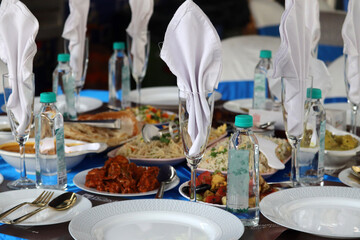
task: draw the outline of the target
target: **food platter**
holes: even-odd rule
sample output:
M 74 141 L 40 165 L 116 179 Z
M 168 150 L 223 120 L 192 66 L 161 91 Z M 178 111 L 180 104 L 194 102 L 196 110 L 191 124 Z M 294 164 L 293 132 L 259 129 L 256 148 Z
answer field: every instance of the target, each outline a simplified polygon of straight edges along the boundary
M 157 191 L 158 190 L 147 191 L 149 192 L 137 193 L 128 193 L 124 194 L 120 193 L 111 193 L 103 191 L 99 191 L 94 188 L 90 188 L 85 186 L 85 181 L 87 173 L 93 169 L 90 169 L 80 172 L 73 177 L 73 183 L 79 188 L 85 191 L 101 195 L 117 197 L 138 197 L 150 195 L 155 195 Z M 179 184 L 180 180 L 177 176 L 170 182 L 171 183 L 165 185 L 165 191 L 168 191 L 174 188 Z
M 340 181 L 346 185 L 351 187 L 360 188 L 360 178 L 357 177 L 352 174 L 351 171 L 352 171 L 351 168 L 346 168 L 340 172 L 338 176 Z

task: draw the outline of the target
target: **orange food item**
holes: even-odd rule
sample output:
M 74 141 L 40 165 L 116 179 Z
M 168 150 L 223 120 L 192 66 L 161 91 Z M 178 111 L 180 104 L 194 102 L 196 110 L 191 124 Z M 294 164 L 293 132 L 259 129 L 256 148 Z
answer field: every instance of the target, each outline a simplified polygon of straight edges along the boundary
M 99 191 L 104 191 L 114 193 L 132 193 L 147 192 L 155 189 L 159 187 L 159 183 L 157 179 L 157 176 L 159 172 L 159 167 L 144 167 L 138 166 L 133 163 L 129 163 L 127 158 L 119 155 L 113 158 L 109 158 L 105 163 L 103 167 L 95 169 L 89 171 L 86 177 L 85 185 L 86 187 L 95 188 Z

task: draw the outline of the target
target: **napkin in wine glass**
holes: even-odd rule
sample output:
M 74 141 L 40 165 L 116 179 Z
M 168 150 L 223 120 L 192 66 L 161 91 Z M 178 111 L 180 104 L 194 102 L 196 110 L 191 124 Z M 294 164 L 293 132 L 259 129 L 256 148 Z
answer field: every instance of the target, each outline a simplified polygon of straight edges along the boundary
M 312 7 L 307 9 L 306 13 L 306 17 L 311 16 L 310 18 L 314 22 L 310 25 L 311 37 L 311 55 L 309 61 L 310 61 L 309 68 L 309 75 L 313 77 L 313 87 L 321 89 L 323 98 L 324 99 L 330 91 L 332 86 L 331 85 L 331 76 L 324 62 L 318 59 L 317 58 L 317 50 L 318 44 L 320 37 L 320 32 L 319 9 L 319 5 L 317 1 L 311 1 Z M 274 79 L 270 78 L 269 82 L 271 91 L 278 99 L 281 99 L 281 82 L 280 78 Z M 272 71 L 269 71 L 269 76 L 273 75 Z
M 176 75 L 178 88 L 183 91 L 194 92 L 198 92 L 213 91 L 217 86 L 220 78 L 222 67 L 221 43 L 218 34 L 208 18 L 202 10 L 191 0 L 186 0 L 178 9 L 174 15 L 167 28 L 163 45 L 160 56 L 167 64 L 174 75 Z M 188 124 L 189 134 L 192 140 L 193 144 L 189 151 L 190 156 L 198 154 L 206 136 L 207 128 L 212 119 L 211 112 L 207 104 L 200 104 L 205 101 L 205 96 L 193 95 L 187 101 L 187 109 L 192 109 L 189 113 L 189 122 Z
M 129 0 L 129 2 L 132 14 L 130 24 L 126 30 L 129 35 L 133 38 L 133 42 L 130 50 L 133 56 L 133 69 L 135 75 L 140 76 L 142 72 L 143 67 L 145 63 L 145 46 L 147 42 L 148 23 L 153 13 L 154 0 Z
M 287 95 L 285 101 L 285 106 L 288 111 L 288 134 L 296 136 L 300 136 L 303 131 L 303 125 L 304 111 L 303 106 L 305 99 L 306 85 L 304 80 L 313 74 L 314 86 L 319 86 L 323 89 L 324 83 L 329 84 L 328 72 L 325 66 L 318 62 L 314 53 L 320 34 L 319 28 L 318 2 L 316 1 L 308 1 L 286 0 L 285 5 L 285 10 L 281 18 L 280 29 L 281 44 L 279 49 L 274 58 L 274 70 L 269 72 L 272 78 L 289 77 L 298 79 L 298 82 L 293 82 L 287 81 L 286 88 Z M 310 64 L 316 64 L 319 69 L 310 68 Z
M 35 40 L 39 28 L 39 24 L 36 18 L 22 2 L 18 0 L 2 0 L 0 8 L 0 59 L 7 64 L 8 72 L 12 87 L 12 93 L 9 98 L 6 107 L 12 111 L 16 119 L 19 123 L 17 130 L 20 134 L 24 134 L 30 114 L 23 114 L 33 112 L 32 105 L 33 103 L 26 100 L 31 98 L 26 97 L 34 94 L 35 88 L 32 78 L 33 68 L 33 59 L 37 51 Z M 1 80 L 2 82 L 2 76 L 0 76 Z
M 69 0 L 70 13 L 65 23 L 64 28 L 62 35 L 63 38 L 69 40 L 70 64 L 73 72 L 78 73 L 75 80 L 78 82 L 81 80 L 83 69 L 84 54 L 85 48 L 87 19 L 90 5 L 90 0 Z
M 355 104 L 360 104 L 360 71 L 359 67 L 360 61 L 360 16 L 360 1 L 356 0 L 357 1 L 350 0 L 348 4 L 348 10 L 342 29 L 342 35 L 344 42 L 344 54 L 347 54 L 347 64 L 346 62 L 347 69 L 345 69 L 349 85 L 348 97 L 350 101 Z

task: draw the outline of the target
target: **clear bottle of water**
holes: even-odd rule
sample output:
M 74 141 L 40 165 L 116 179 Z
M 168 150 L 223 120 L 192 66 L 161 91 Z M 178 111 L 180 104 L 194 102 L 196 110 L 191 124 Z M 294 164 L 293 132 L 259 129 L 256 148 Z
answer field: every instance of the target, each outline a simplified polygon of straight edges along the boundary
M 253 123 L 252 115 L 238 115 L 235 119 L 236 130 L 230 140 L 229 146 L 227 180 L 227 190 L 226 209 L 237 216 L 245 226 L 254 226 L 258 225 L 259 219 L 259 148 L 257 139 L 251 130 Z
M 64 118 L 74 120 L 77 118 L 77 114 L 75 104 L 75 81 L 71 73 L 71 68 L 69 64 L 70 56 L 69 54 L 58 54 L 58 64 L 53 73 L 53 92 L 58 96 L 58 90 L 60 85 L 62 91 L 65 96 L 66 103 L 64 111 Z
M 113 53 L 109 60 L 109 71 L 108 82 L 109 100 L 108 107 L 114 109 L 119 110 L 122 108 L 130 107 L 130 74 L 129 61 L 127 56 L 124 50 L 125 46 L 124 42 L 114 42 L 113 45 L 114 52 Z
M 325 143 L 326 121 L 326 113 L 321 101 L 321 90 L 316 88 L 307 88 L 307 99 L 305 104 L 305 108 L 308 109 L 307 113 L 305 117 L 304 132 L 300 146 L 300 150 L 298 154 L 299 174 L 299 181 L 302 186 L 323 185 L 324 171 L 324 157 Z
M 271 59 L 272 52 L 269 50 L 261 50 L 260 55 L 260 60 L 255 69 L 254 80 L 253 104 L 253 109 L 265 109 L 266 107 L 266 103 L 267 93 L 268 91 L 268 97 L 271 98 L 270 94 L 267 77 L 267 71 L 272 68 L 272 64 Z
M 65 160 L 64 143 L 64 126 L 63 117 L 55 105 L 56 100 L 56 96 L 54 92 L 45 92 L 40 94 L 41 107 L 39 112 L 35 117 L 35 140 L 36 162 L 36 182 L 39 188 L 43 188 L 66 189 L 67 185 L 67 169 Z

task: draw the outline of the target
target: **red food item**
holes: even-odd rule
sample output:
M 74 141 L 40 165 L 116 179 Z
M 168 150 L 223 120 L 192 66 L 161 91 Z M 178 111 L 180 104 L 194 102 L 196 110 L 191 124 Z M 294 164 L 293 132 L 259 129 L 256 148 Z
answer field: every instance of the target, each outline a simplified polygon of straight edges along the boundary
M 221 204 L 221 198 L 223 197 L 215 195 L 210 195 L 212 196 L 207 196 L 204 200 L 204 202 L 215 204 Z
M 102 168 L 94 169 L 88 172 L 86 177 L 85 186 L 88 187 L 95 188 L 100 191 L 105 191 L 113 193 L 132 193 L 145 192 L 153 190 L 159 187 L 159 183 L 157 177 L 159 171 L 159 167 L 140 167 L 133 163 L 129 163 L 128 159 L 122 156 L 117 156 L 107 160 Z
M 215 195 L 217 196 L 221 196 L 220 197 L 226 196 L 227 188 L 226 186 L 222 186 L 216 191 Z
M 196 184 L 197 186 L 203 184 L 207 184 L 211 185 L 211 183 L 212 177 L 210 172 L 208 171 L 202 173 L 197 177 L 196 182 Z

